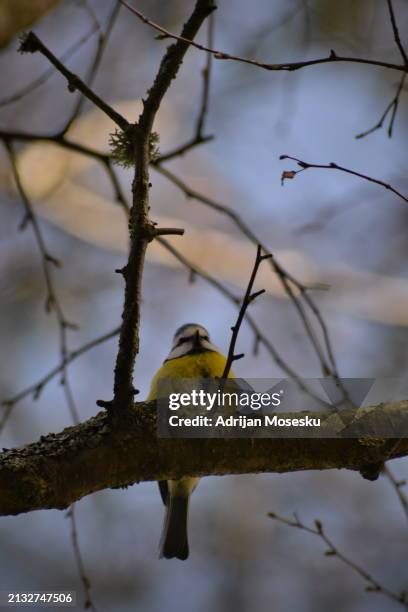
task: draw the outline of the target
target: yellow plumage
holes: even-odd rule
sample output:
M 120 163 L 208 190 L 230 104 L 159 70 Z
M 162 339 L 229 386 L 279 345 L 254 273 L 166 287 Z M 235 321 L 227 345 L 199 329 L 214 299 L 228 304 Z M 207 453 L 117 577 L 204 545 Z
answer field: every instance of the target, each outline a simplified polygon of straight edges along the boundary
M 191 379 L 220 378 L 223 374 L 227 360 L 210 341 L 208 331 L 200 325 L 194 324 L 186 324 L 179 328 L 174 336 L 172 348 L 167 359 L 153 377 L 149 394 L 147 400 L 157 400 L 161 381 L 166 380 L 165 387 L 162 391 L 166 396 L 172 392 L 181 393 L 185 384 L 183 379 Z M 187 559 L 189 552 L 187 532 L 187 521 L 189 498 L 198 484 L 199 478 L 186 475 L 178 479 L 158 482 L 162 499 L 166 507 L 166 512 L 160 546 L 160 556 L 166 558 L 177 558 L 183 560 Z M 234 373 L 230 370 L 228 378 L 235 378 Z
M 196 354 L 188 355 L 166 361 L 156 373 L 152 380 L 150 391 L 147 399 L 152 400 L 157 399 L 158 382 L 162 379 L 198 378 L 221 377 L 223 373 L 226 362 L 226 357 L 218 352 L 209 351 Z M 228 378 L 235 378 L 234 374 L 231 369 Z

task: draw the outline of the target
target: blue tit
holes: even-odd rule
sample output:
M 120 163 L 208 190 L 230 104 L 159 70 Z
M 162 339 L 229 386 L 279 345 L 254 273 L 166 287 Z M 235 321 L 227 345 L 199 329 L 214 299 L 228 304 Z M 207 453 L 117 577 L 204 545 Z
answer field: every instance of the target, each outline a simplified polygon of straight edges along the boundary
M 189 323 L 182 326 L 175 333 L 171 350 L 167 358 L 152 380 L 148 400 L 157 399 L 158 383 L 161 379 L 171 379 L 172 388 L 177 389 L 177 379 L 196 378 L 221 377 L 226 363 L 226 359 L 211 342 L 208 332 L 203 326 Z M 187 476 L 177 480 L 162 481 L 158 483 L 161 496 L 166 508 L 163 530 L 160 542 L 160 556 L 168 559 L 173 558 L 184 560 L 188 558 L 189 552 L 187 529 L 189 498 L 199 482 L 199 478 Z M 229 378 L 233 378 L 234 374 L 230 371 Z

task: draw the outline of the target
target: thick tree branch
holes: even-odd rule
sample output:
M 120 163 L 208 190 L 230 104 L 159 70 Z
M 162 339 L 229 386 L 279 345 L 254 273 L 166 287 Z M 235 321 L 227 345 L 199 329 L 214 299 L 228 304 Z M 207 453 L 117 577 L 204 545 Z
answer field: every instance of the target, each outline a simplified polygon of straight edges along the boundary
M 89 420 L 58 433 L 41 437 L 39 441 L 18 449 L 5 450 L 0 455 L 0 515 L 13 515 L 34 510 L 51 508 L 62 509 L 89 494 L 107 488 L 116 488 L 142 481 L 174 479 L 186 475 L 196 476 L 273 472 L 342 468 L 358 470 L 365 465 L 408 455 L 408 438 L 398 441 L 390 439 L 379 445 L 367 445 L 357 439 L 301 439 L 278 438 L 270 439 L 161 439 L 157 437 L 156 409 L 155 402 L 136 404 L 123 419 L 112 421 L 106 412 L 102 412 Z M 392 404 L 382 404 L 367 413 L 367 419 L 374 419 L 376 428 L 382 419 L 387 424 L 391 418 L 394 423 L 407 419 L 408 400 Z M 318 412 L 320 419 L 334 413 Z M 356 411 L 350 410 L 348 414 L 351 421 Z M 290 412 L 286 417 L 295 416 Z

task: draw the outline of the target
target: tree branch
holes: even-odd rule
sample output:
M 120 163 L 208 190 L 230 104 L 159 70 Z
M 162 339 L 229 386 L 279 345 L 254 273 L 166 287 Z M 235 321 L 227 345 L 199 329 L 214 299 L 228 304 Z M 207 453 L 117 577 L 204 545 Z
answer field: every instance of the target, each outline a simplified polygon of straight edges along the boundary
M 85 80 L 88 87 L 91 87 L 98 71 L 106 48 L 119 12 L 121 6 L 118 0 L 114 0 L 114 6 L 108 19 L 105 32 L 104 34 L 100 29 L 99 34 L 97 49 Z M 80 114 L 84 104 L 86 97 L 80 95 L 74 107 L 72 114 L 61 131 L 62 135 L 67 133 L 77 118 Z
M 321 286 L 307 286 L 299 281 L 278 262 L 275 257 L 271 257 L 269 261 L 271 269 L 276 273 L 286 294 L 298 313 L 306 332 L 319 360 L 321 367 L 324 376 L 332 376 L 341 383 L 328 330 L 321 313 L 319 309 L 309 294 L 307 290 L 322 288 Z M 191 198 L 223 215 L 227 216 L 241 232 L 245 236 L 255 245 L 260 244 L 265 253 L 269 251 L 254 233 L 241 216 L 232 208 L 216 201 L 194 190 L 172 172 L 158 163 L 154 162 L 152 164 L 155 170 L 164 176 L 181 190 L 187 198 Z M 288 369 L 273 347 L 265 345 L 268 351 L 280 367 L 292 378 L 297 379 L 296 374 Z M 309 317 L 309 312 L 304 308 L 304 304 L 308 307 L 317 322 L 323 337 L 322 346 L 314 331 L 313 324 Z M 256 337 L 260 337 L 257 331 L 253 328 Z M 248 315 L 247 322 L 251 321 Z
M 311 168 L 320 169 L 338 170 L 365 180 L 372 183 L 379 185 L 393 193 L 406 202 L 408 202 L 408 197 L 405 196 L 391 185 L 383 181 L 358 172 L 344 167 L 332 162 L 328 164 L 318 164 L 306 162 L 294 157 L 286 155 L 280 155 L 279 160 L 289 159 L 296 162 L 301 169 L 296 171 L 283 171 L 281 178 L 281 183 L 283 184 L 285 179 L 293 179 L 299 173 Z
M 408 499 L 405 493 L 402 489 L 406 486 L 407 482 L 404 480 L 400 480 L 396 479 L 390 469 L 386 465 L 383 471 L 385 475 L 393 487 L 397 495 L 403 510 L 407 519 L 408 519 Z
M 9 141 L 5 138 L 4 143 L 10 162 L 12 168 L 13 176 L 25 210 L 25 215 L 19 229 L 24 229 L 29 222 L 32 226 L 39 251 L 41 255 L 43 272 L 46 289 L 46 295 L 45 308 L 47 313 L 54 312 L 56 317 L 59 331 L 59 341 L 62 366 L 61 371 L 61 382 L 70 412 L 75 423 L 80 421 L 69 381 L 66 360 L 68 353 L 68 340 L 67 335 L 68 329 L 77 329 L 76 325 L 68 321 L 65 315 L 61 302 L 54 285 L 51 267 L 55 266 L 59 267 L 61 264 L 47 249 L 43 235 L 32 205 L 23 185 L 19 173 L 13 147 Z M 9 403 L 8 408 L 0 421 L 0 434 L 4 427 L 12 411 L 13 405 Z
M 55 71 L 53 67 L 49 67 L 39 76 L 24 86 L 19 89 L 13 94 L 4 96 L 5 97 L 0 98 L 0 108 L 21 100 L 22 99 L 47 82 L 49 78 L 55 74 Z M 80 49 L 93 35 L 97 30 L 96 24 L 93 24 L 90 30 L 83 36 L 69 47 L 61 56 L 61 61 L 66 61 Z
M 0 515 L 13 515 L 34 510 L 55 508 L 62 509 L 89 494 L 107 488 L 115 488 L 143 481 L 176 479 L 186 475 L 197 476 L 273 472 L 281 473 L 304 470 L 344 468 L 358 470 L 365 465 L 408 455 L 408 438 L 402 439 L 398 445 L 391 439 L 378 446 L 365 445 L 355 438 L 341 439 L 326 438 L 312 439 L 267 438 L 253 439 L 161 439 L 157 437 L 156 402 L 141 402 L 126 413 L 126 418 L 112 421 L 106 412 L 102 412 L 84 423 L 68 428 L 59 433 L 42 436 L 39 441 L 18 449 L 5 450 L 0 455 Z M 382 404 L 367 413 L 369 419 L 376 419 L 376 428 L 381 419 L 388 423 L 388 419 L 406 419 L 408 401 L 391 404 Z M 309 413 L 322 419 L 333 412 Z M 289 419 L 299 412 L 285 414 Z M 350 409 L 349 414 L 352 419 L 355 411 Z
M 177 74 L 189 45 L 182 41 L 178 41 L 168 48 L 162 60 L 154 82 L 143 102 L 143 110 L 135 127 L 134 148 L 134 156 L 135 172 L 133 184 L 133 200 L 129 218 L 130 240 L 130 250 L 127 264 L 122 271 L 125 281 L 125 295 L 118 351 L 116 362 L 114 379 L 114 408 L 124 409 L 131 406 L 135 392 L 133 385 L 133 375 L 135 360 L 139 350 L 139 332 L 142 276 L 147 245 L 155 236 L 149 216 L 149 187 L 150 142 L 154 120 L 163 98 Z M 215 8 L 212 0 L 197 0 L 194 10 L 182 30 L 182 37 L 194 38 L 204 20 Z M 107 408 L 113 407 L 110 402 L 100 402 L 101 405 Z
M 306 532 L 319 537 L 326 547 L 324 554 L 328 557 L 335 557 L 346 566 L 350 568 L 353 572 L 362 578 L 366 586 L 366 591 L 376 593 L 380 593 L 397 603 L 401 604 L 404 608 L 408 610 L 408 603 L 407 594 L 403 591 L 398 593 L 385 586 L 375 578 L 363 567 L 339 550 L 327 533 L 321 521 L 315 520 L 313 528 L 300 521 L 296 513 L 293 520 L 280 516 L 273 512 L 269 512 L 268 516 L 276 521 L 286 525 Z
M 242 354 L 236 354 L 235 351 L 236 344 L 241 326 L 250 303 L 260 295 L 266 291 L 263 289 L 255 293 L 252 292 L 253 287 L 259 267 L 262 261 L 266 259 L 270 259 L 273 256 L 269 254 L 262 254 L 262 247 L 258 244 L 257 249 L 256 257 L 246 291 L 239 310 L 236 322 L 231 328 L 232 334 L 226 361 L 222 377 L 223 379 L 228 377 L 233 362 L 245 356 Z
M 406 77 L 406 73 L 403 73 L 401 77 L 395 94 L 393 98 L 387 106 L 384 111 L 377 123 L 372 127 L 363 132 L 360 133 L 355 136 L 356 139 L 361 139 L 372 133 L 377 130 L 382 128 L 384 122 L 391 110 L 391 115 L 387 131 L 388 137 L 392 138 L 394 124 L 397 113 L 398 108 L 400 99 L 403 89 Z
M 129 126 L 127 120 L 123 117 L 96 94 L 75 74 L 70 71 L 58 59 L 42 42 L 32 31 L 22 37 L 20 49 L 20 53 L 32 53 L 39 52 L 46 57 L 55 68 L 67 79 L 69 91 L 73 92 L 77 90 L 90 100 L 116 123 L 122 130 L 126 131 Z
M 66 353 L 65 357 L 54 367 L 45 374 L 42 378 L 11 397 L 1 401 L 0 404 L 7 408 L 11 408 L 23 399 L 31 395 L 35 401 L 39 398 L 44 388 L 51 380 L 65 369 L 67 365 L 98 345 L 102 344 L 118 335 L 120 328 L 118 327 L 96 338 L 89 342 L 85 343 L 76 349 Z M 0 426 L 0 433 L 3 424 L 1 421 Z
M 398 27 L 396 21 L 392 3 L 392 0 L 387 0 L 388 9 L 389 11 L 392 28 L 393 29 L 394 39 L 404 62 L 405 66 L 408 66 L 408 57 L 402 44 L 399 33 Z
M 176 147 L 164 154 L 159 155 L 155 160 L 156 165 L 183 155 L 195 147 L 213 140 L 214 136 L 210 135 L 205 136 L 203 133 L 208 111 L 212 60 L 212 55 L 208 52 L 207 57 L 206 64 L 202 71 L 203 79 L 203 87 L 200 108 L 193 137 L 183 144 Z M 207 39 L 209 48 L 212 46 L 214 27 L 214 14 L 210 14 L 208 21 L 208 34 Z
M 133 13 L 143 22 L 162 34 L 166 38 L 168 37 L 192 46 L 199 50 L 211 53 L 214 58 L 220 60 L 231 60 L 255 66 L 270 71 L 293 71 L 314 65 L 337 62 L 342 62 L 366 64 L 387 68 L 404 72 L 408 72 L 408 64 L 400 65 L 378 60 L 373 60 L 366 58 L 360 58 L 337 55 L 335 51 L 331 50 L 329 56 L 305 61 L 284 63 L 268 63 L 250 59 L 223 52 L 195 42 L 187 37 L 175 35 L 156 23 L 150 20 L 138 10 L 130 5 L 124 0 L 120 0 L 122 4 L 128 8 Z

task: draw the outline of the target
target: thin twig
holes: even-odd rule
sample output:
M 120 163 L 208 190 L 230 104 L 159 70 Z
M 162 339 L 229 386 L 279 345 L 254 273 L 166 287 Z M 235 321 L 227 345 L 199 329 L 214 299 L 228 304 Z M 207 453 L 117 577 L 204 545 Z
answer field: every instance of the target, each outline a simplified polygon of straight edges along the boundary
M 406 202 L 408 202 L 408 198 L 389 184 L 383 181 L 344 167 L 332 162 L 328 164 L 318 164 L 306 162 L 291 156 L 285 155 L 281 155 L 278 159 L 289 159 L 296 162 L 302 169 L 296 171 L 292 170 L 282 172 L 281 182 L 283 184 L 286 179 L 293 179 L 298 174 L 310 168 L 323 169 L 338 170 L 365 180 L 372 183 L 382 186 L 383 188 L 392 192 Z
M 302 378 L 284 360 L 271 341 L 267 338 L 253 318 L 247 311 L 245 314 L 245 320 L 254 335 L 257 346 L 262 346 L 276 364 L 297 386 L 303 392 L 319 404 L 327 408 L 328 404 L 319 397 L 309 388 L 305 384 Z M 156 240 L 181 263 L 190 273 L 190 281 L 198 277 L 204 280 L 232 303 L 239 309 L 241 304 L 240 299 L 225 285 L 216 278 L 189 260 L 167 241 L 161 237 Z
M 58 261 L 48 253 L 41 230 L 29 199 L 22 184 L 18 170 L 13 148 L 10 142 L 5 140 L 5 146 L 8 154 L 17 188 L 25 208 L 24 225 L 31 222 L 42 259 L 43 271 L 47 290 L 46 305 L 47 312 L 54 310 L 57 318 L 60 340 L 60 349 L 62 365 L 59 371 L 61 375 L 61 383 L 69 410 L 74 424 L 78 424 L 80 419 L 68 378 L 67 365 L 67 329 L 72 326 L 65 318 L 60 301 L 54 288 L 50 264 L 59 265 Z M 90 596 L 90 583 L 86 576 L 77 537 L 77 530 L 74 515 L 74 506 L 71 506 L 71 511 L 69 515 L 71 523 L 71 536 L 76 560 L 86 596 L 85 607 L 97 612 Z M 0 424 L 0 432 L 1 432 L 12 412 L 13 407 L 16 402 L 9 403 Z M 39 393 L 39 387 L 35 393 Z
M 391 23 L 394 35 L 394 39 L 399 50 L 406 67 L 408 65 L 408 57 L 402 44 L 399 33 L 398 27 L 396 21 L 392 3 L 392 0 L 387 0 L 387 3 L 389 11 Z
M 81 550 L 79 543 L 77 526 L 75 512 L 75 502 L 70 507 L 66 514 L 67 518 L 70 520 L 71 532 L 71 540 L 73 548 L 74 556 L 78 571 L 85 595 L 84 608 L 92 610 L 94 612 L 98 612 L 97 608 L 92 600 L 91 591 L 91 583 L 86 571 Z
M 315 520 L 315 527 L 308 526 L 301 522 L 296 513 L 293 520 L 288 519 L 271 512 L 267 516 L 277 521 L 288 526 L 296 528 L 316 536 L 320 538 L 328 548 L 326 549 L 324 554 L 328 557 L 336 557 L 345 565 L 349 567 L 352 571 L 360 576 L 366 582 L 366 591 L 376 593 L 380 593 L 392 600 L 398 603 L 408 610 L 408 602 L 406 592 L 397 593 L 382 584 L 372 576 L 362 567 L 341 552 L 327 535 L 322 524 L 319 520 Z
M 195 134 L 193 137 L 181 145 L 172 149 L 166 153 L 160 155 L 153 161 L 157 165 L 161 163 L 183 155 L 188 152 L 192 149 L 198 146 L 209 142 L 215 138 L 211 135 L 206 136 L 202 136 L 198 138 Z
M 336 62 L 345 62 L 372 65 L 387 68 L 404 72 L 408 72 L 408 66 L 395 64 L 378 60 L 373 60 L 366 58 L 361 58 L 349 57 L 337 55 L 335 51 L 331 50 L 329 56 L 305 61 L 284 63 L 267 63 L 238 56 L 220 51 L 198 43 L 192 40 L 182 36 L 177 36 L 149 19 L 142 13 L 135 8 L 131 6 L 124 0 L 120 0 L 122 4 L 128 8 L 133 13 L 143 22 L 162 34 L 165 38 L 169 37 L 192 46 L 199 50 L 211 53 L 215 59 L 222 60 L 231 60 L 255 66 L 270 71 L 292 71 L 315 65 Z
M 38 77 L 15 93 L 0 99 L 0 107 L 3 107 L 15 102 L 19 101 L 31 93 L 44 84 L 55 74 L 55 70 L 51 67 L 46 70 Z M 66 61 L 70 59 L 93 35 L 98 30 L 94 24 L 88 32 L 72 45 L 61 56 L 61 60 Z
M 25 388 L 12 397 L 5 399 L 0 404 L 5 407 L 4 419 L 8 418 L 8 413 L 15 405 L 28 396 L 32 395 L 34 400 L 38 399 L 47 384 L 62 371 L 64 367 L 94 348 L 110 340 L 119 334 L 120 326 L 71 351 L 67 355 L 65 361 L 59 363 L 36 382 Z M 171 244 L 159 236 L 156 241 L 189 271 L 191 277 L 200 277 L 237 307 L 240 307 L 240 300 L 229 288 L 214 277 L 190 261 Z M 256 340 L 257 345 L 263 346 L 272 359 L 283 372 L 298 385 L 300 389 L 317 401 L 321 401 L 318 397 L 313 395 L 312 391 L 305 386 L 302 380 L 296 373 L 284 360 L 270 341 L 262 332 L 252 317 L 246 312 L 245 319 Z M 123 193 L 122 207 L 126 210 L 127 205 Z M 2 425 L 0 421 L 0 432 Z
M 390 110 L 392 109 L 390 122 L 388 129 L 388 135 L 391 139 L 395 119 L 398 108 L 400 96 L 405 82 L 406 73 L 404 73 L 401 78 L 396 93 L 394 97 L 386 108 L 383 114 L 377 124 L 367 131 L 357 135 L 356 138 L 362 138 L 381 128 Z M 395 41 L 406 67 L 408 64 L 408 58 L 401 41 L 392 3 L 392 0 L 387 0 L 387 4 L 388 8 Z
M 308 287 L 299 281 L 284 269 L 274 256 L 270 260 L 270 266 L 279 278 L 288 297 L 292 302 L 301 319 L 308 337 L 313 346 L 320 361 L 323 375 L 332 375 L 336 381 L 340 380 L 334 355 L 327 327 L 318 308 L 308 293 L 309 289 L 319 287 Z M 265 254 L 268 250 L 245 222 L 233 209 L 210 198 L 192 189 L 170 170 L 154 163 L 154 168 L 161 174 L 167 178 L 181 190 L 187 198 L 191 198 L 230 218 L 243 235 L 247 237 L 254 245 L 261 244 Z M 321 329 L 324 345 L 328 359 L 325 358 L 319 342 L 314 333 L 312 325 L 300 302 L 302 298 L 311 311 Z M 299 292 L 299 297 L 295 295 L 291 285 Z M 344 397 L 348 396 L 343 388 Z
M 59 134 L 40 134 L 15 130 L 0 129 L 0 139 L 11 141 L 15 140 L 25 142 L 51 142 L 57 145 L 80 154 L 96 159 L 102 163 L 107 164 L 109 160 L 109 155 L 101 152 L 82 144 L 71 141 L 66 137 Z
M 390 138 L 392 137 L 394 124 L 398 108 L 400 98 L 406 78 L 406 73 L 403 73 L 400 80 L 395 94 L 393 98 L 387 106 L 380 118 L 378 122 L 371 128 L 363 132 L 356 135 L 355 138 L 359 139 L 363 138 L 377 130 L 382 128 L 383 124 L 389 113 L 391 110 L 391 116 L 387 131 L 388 137 Z
M 203 133 L 208 110 L 212 63 L 212 55 L 208 52 L 205 66 L 202 71 L 203 79 L 201 102 L 193 137 L 183 144 L 159 156 L 155 159 L 155 163 L 159 165 L 164 162 L 183 155 L 195 147 L 213 140 L 214 136 L 210 135 L 204 135 Z M 208 35 L 207 33 L 208 46 L 212 46 L 214 27 L 214 12 L 208 17 Z
M 271 266 L 283 283 L 285 291 L 302 318 L 301 310 L 295 300 L 303 299 L 314 315 L 322 331 L 324 344 L 330 364 L 329 369 L 327 362 L 321 364 L 323 373 L 331 370 L 333 377 L 338 377 L 337 367 L 327 327 L 319 310 L 309 294 L 309 289 L 317 289 L 321 286 L 307 286 L 299 281 L 284 269 L 275 258 L 271 258 Z M 0 130 L 0 137 L 12 140 L 33 141 L 49 141 L 80 154 L 92 157 L 102 163 L 107 171 L 113 187 L 116 199 L 127 212 L 129 207 L 120 186 L 109 155 L 79 144 L 70 141 L 65 137 L 57 135 L 46 135 Z M 255 244 L 260 243 L 258 238 L 234 210 L 207 197 L 192 189 L 173 173 L 161 166 L 157 160 L 151 162 L 154 168 L 177 186 L 188 198 L 192 198 L 205 205 L 229 217 L 233 222 L 248 239 Z M 314 346 L 316 340 L 310 322 L 306 330 L 311 341 Z M 288 283 L 292 284 L 299 294 L 299 297 L 295 296 Z M 317 354 L 321 356 L 323 352 L 315 347 Z
M 79 423 L 79 417 L 71 389 L 66 368 L 68 350 L 67 347 L 67 329 L 76 329 L 76 325 L 69 322 L 64 315 L 61 304 L 53 285 L 51 265 L 60 266 L 60 262 L 47 250 L 43 236 L 36 216 L 30 201 L 22 184 L 18 170 L 14 152 L 11 142 L 8 138 L 3 137 L 3 141 L 9 158 L 17 188 L 25 208 L 25 214 L 22 222 L 20 226 L 21 230 L 25 229 L 28 223 L 31 223 L 39 250 L 41 255 L 43 272 L 46 285 L 46 298 L 45 307 L 47 312 L 54 311 L 56 315 L 58 324 L 60 340 L 60 349 L 62 366 L 59 370 L 61 373 L 61 382 L 69 409 L 74 422 Z M 11 414 L 15 402 L 6 401 L 2 403 L 7 407 L 0 423 L 0 432 L 2 431 L 7 421 Z M 37 386 L 34 394 L 39 395 L 41 389 Z
M 25 209 L 25 214 L 20 228 L 24 230 L 28 223 L 32 226 L 41 257 L 43 273 L 46 287 L 46 293 L 45 308 L 47 312 L 53 311 L 56 317 L 59 331 L 59 340 L 62 366 L 61 371 L 61 381 L 69 409 L 74 422 L 79 422 L 78 412 L 71 392 L 66 365 L 66 360 L 68 352 L 67 343 L 67 333 L 68 329 L 76 329 L 77 326 L 67 320 L 63 311 L 62 306 L 54 287 L 52 275 L 51 266 L 61 266 L 60 262 L 52 255 L 48 252 L 42 232 L 30 201 L 25 190 L 20 177 L 14 152 L 12 145 L 8 140 L 4 140 L 5 147 L 9 158 L 15 182 Z M 11 413 L 11 405 L 9 402 L 7 411 L 0 424 L 0 433 Z
M 42 42 L 34 32 L 29 32 L 21 38 L 20 53 L 32 53 L 39 52 L 50 61 L 50 62 L 66 79 L 68 83 L 68 88 L 70 92 L 78 91 L 91 101 L 107 115 L 125 132 L 129 127 L 129 122 L 122 116 L 103 100 L 94 92 L 75 74 L 70 71 L 66 67 Z
M 207 52 L 206 64 L 202 71 L 203 77 L 203 84 L 201 104 L 195 132 L 196 139 L 199 140 L 203 138 L 203 133 L 208 111 L 211 78 L 212 62 L 212 54 Z M 208 17 L 208 24 L 207 43 L 210 48 L 213 46 L 214 28 L 214 12 Z
M 48 251 L 37 219 L 30 201 L 22 183 L 18 169 L 12 144 L 6 139 L 4 143 L 8 154 L 17 188 L 25 208 L 25 217 L 23 223 L 23 230 L 28 222 L 32 225 L 39 250 L 41 254 L 43 270 L 46 286 L 46 312 L 54 311 L 57 319 L 59 334 L 61 366 L 58 370 L 61 374 L 60 382 L 62 386 L 69 411 L 74 425 L 78 425 L 80 421 L 79 415 L 68 377 L 68 371 L 67 367 L 68 357 L 67 332 L 68 328 L 76 328 L 65 317 L 60 301 L 54 287 L 50 265 L 61 265 Z M 85 593 L 85 608 L 98 612 L 91 599 L 90 588 L 90 582 L 86 575 L 78 541 L 77 530 L 74 513 L 74 504 L 68 514 L 71 524 L 71 537 L 76 561 Z M 0 433 L 11 414 L 16 401 L 8 403 L 6 411 L 0 423 Z M 35 394 L 37 398 L 43 386 L 36 386 Z
M 91 582 L 86 572 L 81 549 L 79 544 L 78 531 L 75 515 L 75 501 L 70 507 L 66 515 L 70 522 L 71 530 L 71 542 L 74 554 L 75 562 L 77 566 L 79 576 L 83 587 L 84 595 L 84 608 L 93 610 L 93 612 L 99 612 L 93 602 L 91 594 Z M 65 375 L 64 378 L 64 387 L 66 400 L 71 412 L 72 419 L 74 425 L 78 425 L 80 421 L 75 405 L 74 397 Z
M 252 292 L 257 273 L 261 262 L 272 257 L 270 254 L 262 254 L 262 246 L 258 244 L 255 261 L 244 297 L 241 304 L 236 322 L 231 328 L 232 334 L 226 362 L 222 376 L 223 379 L 228 378 L 231 368 L 233 362 L 244 357 L 244 354 L 236 354 L 235 351 L 236 344 L 241 326 L 247 310 L 249 306 L 257 297 L 266 291 L 263 289 L 254 293 Z
M 0 137 L 11 140 L 15 139 L 25 141 L 49 141 L 80 154 L 93 157 L 102 163 L 107 171 L 113 187 L 116 199 L 128 213 L 129 207 L 120 186 L 109 156 L 96 150 L 71 142 L 65 137 L 42 135 L 1 130 Z M 311 287 L 305 285 L 284 270 L 276 259 L 272 257 L 271 266 L 281 279 L 286 278 L 299 292 L 299 298 L 304 300 L 315 316 L 322 330 L 324 342 L 331 366 L 331 375 L 338 376 L 335 360 L 326 324 L 320 312 L 308 292 Z M 175 183 L 186 195 L 230 217 L 244 235 L 248 237 L 256 245 L 259 241 L 250 229 L 235 212 L 224 205 L 218 203 L 191 189 L 176 176 L 154 162 L 154 168 Z M 37 397 L 45 385 L 58 373 L 58 369 L 54 368 L 41 380 L 20 392 L 13 398 L 8 399 L 3 402 L 7 409 L 4 416 L 6 417 L 12 403 L 19 401 L 28 395 L 32 394 Z M 267 338 L 263 338 L 262 343 L 277 365 L 306 392 L 310 394 L 294 371 L 285 362 Z M 166 248 L 186 266 L 192 274 L 196 274 L 209 280 L 209 276 L 201 270 L 195 269 L 174 248 L 167 244 Z M 209 282 L 235 303 L 237 298 L 213 279 Z M 261 336 L 260 331 L 255 323 L 248 315 L 247 319 L 256 339 Z M 115 330 L 100 338 L 102 342 L 117 334 L 119 330 Z M 74 351 L 67 356 L 67 363 L 76 358 L 78 352 Z M 285 290 L 292 301 L 296 298 L 285 283 Z M 322 364 L 323 371 L 327 370 L 326 366 Z M 158 240 L 164 245 L 165 241 Z M 83 351 L 79 350 L 78 357 Z M 88 350 L 86 344 L 84 350 Z
M 6 412 L 26 397 L 32 395 L 34 400 L 37 400 L 47 384 L 59 374 L 69 364 L 92 349 L 106 342 L 119 334 L 119 327 L 118 327 L 84 344 L 77 349 L 71 351 L 66 354 L 65 358 L 36 382 L 22 390 L 12 397 L 2 400 L 0 404 L 6 408 Z M 3 424 L 0 423 L 0 432 Z
M 389 467 L 386 464 L 383 469 L 383 473 L 387 478 L 393 487 L 398 497 L 402 507 L 402 508 L 408 520 L 408 499 L 404 492 L 402 488 L 407 485 L 407 480 L 400 480 L 396 479 Z
M 98 17 L 95 12 L 90 1 L 91 0 L 77 0 L 79 4 L 81 4 L 84 11 L 88 13 L 88 15 L 92 21 L 99 32 L 101 35 L 102 33 L 102 28 L 99 20 Z
M 117 0 L 114 0 L 114 6 L 108 19 L 106 28 L 104 33 L 100 32 L 97 48 L 93 61 L 89 69 L 88 75 L 85 79 L 86 84 L 91 88 L 97 73 L 115 23 L 121 6 Z M 80 114 L 86 99 L 84 95 L 79 95 L 79 96 L 71 116 L 65 126 L 61 131 L 62 135 L 66 134 L 76 119 Z

